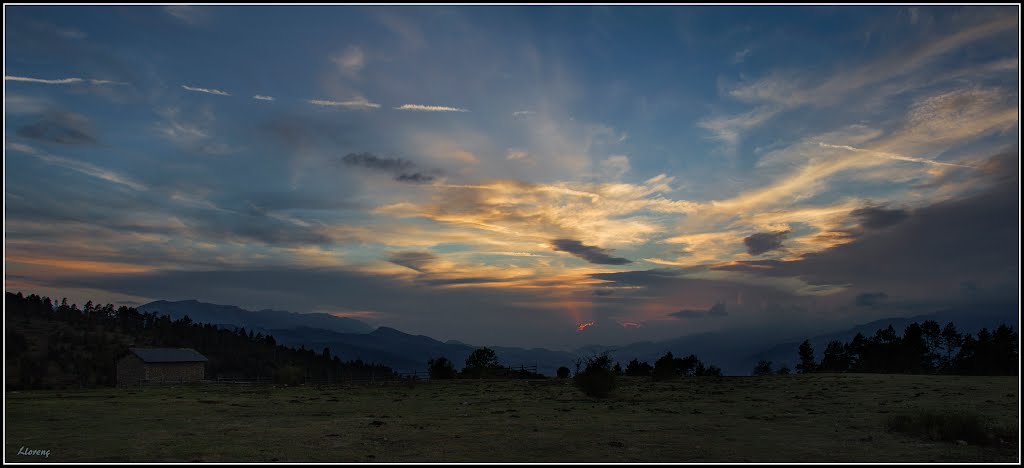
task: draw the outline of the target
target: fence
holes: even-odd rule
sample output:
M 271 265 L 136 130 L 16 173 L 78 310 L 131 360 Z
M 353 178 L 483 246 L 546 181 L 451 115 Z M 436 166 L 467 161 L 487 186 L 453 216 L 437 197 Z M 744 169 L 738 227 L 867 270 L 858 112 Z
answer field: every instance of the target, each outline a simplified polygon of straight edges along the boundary
M 398 372 L 391 374 L 377 374 L 343 375 L 325 379 L 314 379 L 306 377 L 303 381 L 304 385 L 331 386 L 400 383 L 414 381 L 430 381 L 429 371 L 412 371 L 410 372 Z M 479 378 L 496 379 L 520 379 L 535 378 L 537 374 L 537 365 L 529 365 L 509 366 L 487 370 Z M 218 378 L 199 381 L 204 384 L 229 385 L 271 385 L 275 383 L 272 378 Z M 155 382 L 145 382 L 146 386 L 156 384 Z

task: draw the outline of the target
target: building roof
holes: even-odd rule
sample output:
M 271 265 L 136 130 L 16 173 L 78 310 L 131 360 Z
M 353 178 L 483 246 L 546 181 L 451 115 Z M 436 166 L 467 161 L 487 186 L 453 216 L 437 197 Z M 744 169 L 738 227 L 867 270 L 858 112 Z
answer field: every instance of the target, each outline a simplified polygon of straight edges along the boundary
M 149 363 L 191 362 L 207 362 L 207 358 L 193 349 L 189 348 L 130 348 L 129 351 L 140 358 L 143 361 Z

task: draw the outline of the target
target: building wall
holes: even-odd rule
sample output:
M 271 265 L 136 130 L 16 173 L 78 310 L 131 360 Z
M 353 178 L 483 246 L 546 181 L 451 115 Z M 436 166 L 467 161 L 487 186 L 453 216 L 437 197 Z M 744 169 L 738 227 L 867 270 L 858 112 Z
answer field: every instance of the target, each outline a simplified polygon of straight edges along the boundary
M 145 378 L 144 362 L 133 354 L 129 354 L 118 361 L 116 366 L 117 384 L 120 386 L 137 384 Z
M 151 382 L 192 382 L 204 379 L 205 375 L 205 363 L 201 362 L 190 362 L 186 363 L 149 363 L 145 364 L 145 378 Z

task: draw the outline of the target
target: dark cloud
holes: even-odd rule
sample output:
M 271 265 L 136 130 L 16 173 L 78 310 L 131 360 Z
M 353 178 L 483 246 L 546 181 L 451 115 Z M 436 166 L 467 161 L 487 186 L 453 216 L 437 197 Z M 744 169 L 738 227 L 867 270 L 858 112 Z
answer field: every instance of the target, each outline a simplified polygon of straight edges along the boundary
M 413 252 L 399 252 L 391 254 L 389 258 L 390 262 L 421 272 L 423 272 L 427 269 L 428 265 L 436 261 L 438 257 L 432 253 L 426 252 Z
M 720 302 L 718 302 L 706 310 L 683 309 L 679 311 L 667 314 L 672 317 L 688 319 L 691 318 L 722 317 L 728 316 L 725 304 Z
M 883 292 L 877 292 L 875 293 L 864 293 L 857 295 L 854 301 L 855 305 L 859 307 L 873 307 L 878 305 L 887 299 L 888 295 Z
M 96 144 L 97 140 L 92 131 L 89 119 L 81 115 L 67 112 L 54 112 L 31 124 L 20 127 L 15 134 L 21 137 L 40 141 L 72 145 Z
M 680 318 L 702 318 L 706 316 L 706 311 L 702 310 L 683 309 L 679 311 L 675 312 L 669 314 L 669 316 Z
M 610 296 L 614 294 L 614 290 L 605 288 L 606 289 L 596 289 L 593 291 L 593 295 L 600 296 Z
M 852 241 L 818 252 L 807 254 L 796 260 L 745 262 L 714 267 L 725 270 L 739 270 L 758 275 L 799 278 L 813 285 L 851 285 L 863 291 L 885 291 L 890 294 L 905 297 L 936 299 L 956 296 L 961 283 L 972 281 L 988 287 L 1015 280 L 1019 273 L 1019 192 L 1014 172 L 1005 169 L 974 181 L 975 189 L 962 198 L 943 201 L 913 210 L 903 221 L 883 230 L 868 230 Z M 1007 165 L 1007 158 L 998 155 L 998 164 Z
M 410 174 L 400 174 L 395 177 L 396 181 L 404 182 L 417 183 L 425 183 L 433 181 L 435 178 L 434 176 L 428 175 L 418 172 Z
M 610 250 L 603 249 L 595 246 L 588 246 L 579 241 L 571 239 L 557 239 L 551 242 L 554 250 L 567 252 L 591 263 L 598 264 L 620 265 L 632 263 L 632 261 L 624 258 L 610 256 Z
M 367 168 L 377 170 L 393 172 L 399 172 L 413 169 L 417 166 L 410 161 L 399 158 L 392 158 L 380 157 L 367 152 L 362 153 L 351 153 L 346 155 L 342 158 L 342 162 L 347 165 Z
M 361 153 L 351 153 L 344 156 L 341 160 L 346 166 L 359 167 L 385 172 L 390 172 L 394 174 L 394 180 L 401 182 L 412 183 L 426 183 L 434 180 L 435 176 L 421 171 L 411 172 L 417 170 L 417 165 L 410 161 L 400 158 L 394 158 L 380 157 L 368 152 Z M 436 168 L 427 172 L 434 174 L 441 174 L 442 172 Z
M 743 239 L 744 244 L 745 244 L 750 255 L 759 255 L 772 250 L 776 250 L 782 248 L 782 242 L 790 231 L 780 231 L 778 232 L 772 232 L 756 233 Z
M 888 209 L 881 207 L 865 207 L 851 212 L 851 216 L 855 217 L 863 228 L 868 229 L 881 229 L 895 225 L 907 219 L 910 215 L 908 211 L 903 209 Z

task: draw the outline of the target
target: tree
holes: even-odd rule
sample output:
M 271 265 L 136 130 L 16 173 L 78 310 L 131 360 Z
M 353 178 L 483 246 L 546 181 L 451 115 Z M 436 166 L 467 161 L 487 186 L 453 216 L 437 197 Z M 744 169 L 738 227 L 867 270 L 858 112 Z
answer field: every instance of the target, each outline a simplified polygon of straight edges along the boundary
M 624 372 L 626 376 L 650 376 L 653 368 L 648 362 L 641 362 L 635 358 L 627 364 Z
M 757 376 L 764 376 L 771 375 L 774 373 L 772 369 L 772 362 L 767 360 L 760 360 L 755 366 L 752 372 L 752 375 Z
M 789 375 L 791 371 L 788 367 L 784 366 L 778 369 L 776 373 L 778 375 Z
M 616 362 L 613 367 L 612 370 L 615 375 L 620 376 L 624 374 L 623 370 L 618 362 Z
M 675 360 L 671 352 L 669 351 L 655 362 L 654 368 L 652 374 L 653 380 L 667 380 L 677 377 Z
M 560 378 L 568 378 L 570 373 L 571 372 L 569 368 L 565 366 L 562 366 L 557 369 L 557 377 Z
M 586 363 L 586 366 L 582 372 L 577 373 L 574 377 L 574 385 L 581 390 L 587 395 L 592 397 L 601 398 L 608 396 L 615 387 L 616 383 L 616 376 L 612 370 L 611 359 L 606 353 L 589 358 Z
M 941 333 L 945 355 L 945 359 L 943 363 L 943 368 L 947 371 L 952 372 L 954 364 L 954 358 L 958 353 L 963 340 L 962 336 L 958 331 L 953 323 L 949 322 L 943 329 Z
M 822 362 L 819 366 L 820 370 L 826 372 L 845 372 L 849 369 L 850 361 L 847 350 L 847 345 L 838 340 L 831 340 L 828 344 L 824 353 Z
M 457 374 L 452 362 L 445 357 L 428 359 L 428 371 L 431 379 L 454 379 Z
M 501 367 L 496 356 L 495 351 L 489 348 L 483 347 L 473 351 L 465 362 L 464 374 L 478 378 L 482 376 L 486 370 L 499 368 Z
M 816 367 L 813 349 L 808 340 L 805 340 L 800 346 L 798 351 L 799 355 L 800 363 L 796 366 L 798 373 L 804 374 L 809 373 L 814 371 Z

